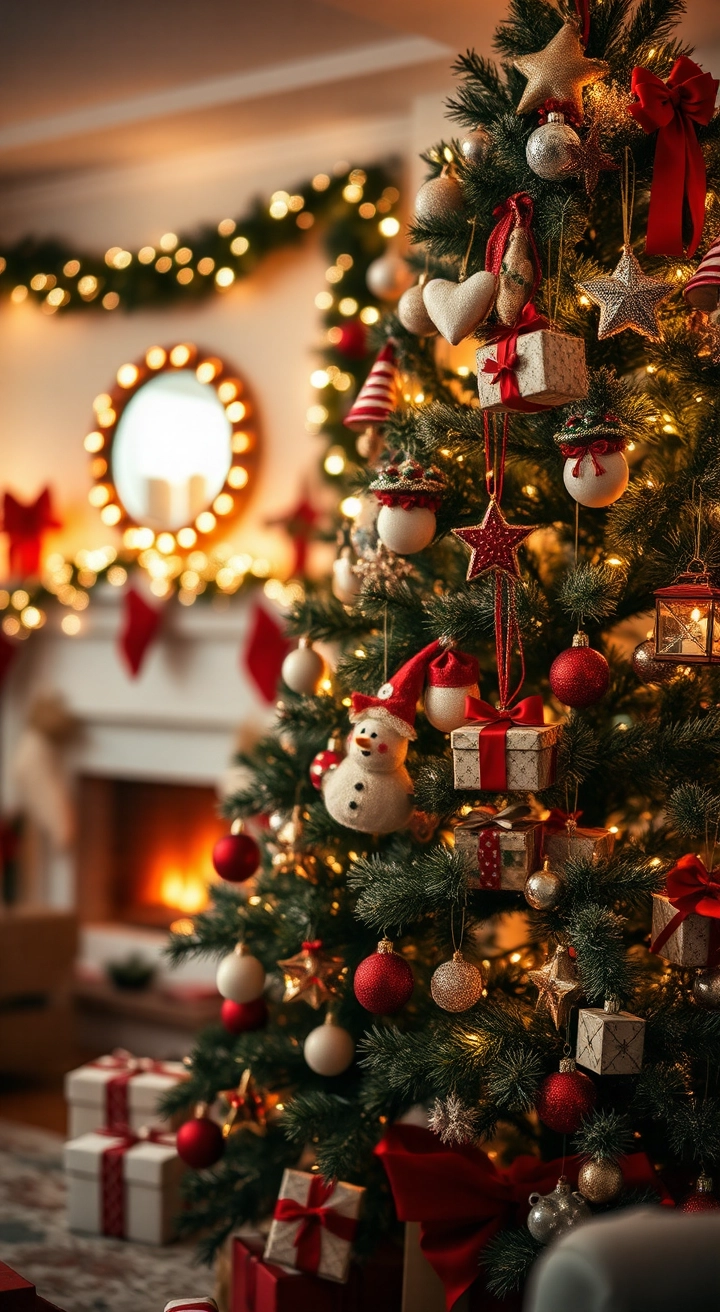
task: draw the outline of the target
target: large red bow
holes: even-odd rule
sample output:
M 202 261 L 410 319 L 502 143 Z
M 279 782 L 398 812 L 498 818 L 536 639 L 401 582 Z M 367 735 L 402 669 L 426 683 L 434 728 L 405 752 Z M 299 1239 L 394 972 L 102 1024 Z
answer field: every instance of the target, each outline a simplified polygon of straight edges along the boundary
M 547 1162 L 528 1156 L 518 1157 L 507 1170 L 498 1169 L 483 1151 L 471 1146 L 445 1147 L 431 1131 L 412 1125 L 394 1125 L 375 1149 L 388 1175 L 399 1220 L 421 1222 L 421 1248 L 444 1285 L 448 1310 L 476 1280 L 482 1251 L 498 1231 L 510 1225 L 522 1225 L 529 1211 L 528 1197 L 531 1191 L 547 1193 L 553 1190 L 563 1172 L 575 1185 L 581 1158 L 575 1157 Z M 643 1152 L 620 1160 L 626 1185 L 652 1184 L 661 1189 L 650 1162 Z
M 648 69 L 637 67 L 632 71 L 631 90 L 638 100 L 628 107 L 628 113 L 635 118 L 647 133 L 658 130 L 645 249 L 650 254 L 683 256 L 682 222 L 684 203 L 688 207 L 691 223 L 691 236 L 687 253 L 690 257 L 696 250 L 702 235 L 705 212 L 706 180 L 705 164 L 694 123 L 708 124 L 712 118 L 719 82 L 688 57 L 682 55 L 675 63 L 666 83 Z
M 514 324 L 499 326 L 493 329 L 490 341 L 496 343 L 496 359 L 488 358 L 482 366 L 482 372 L 490 374 L 492 384 L 500 384 L 501 401 L 514 411 L 535 412 L 546 410 L 546 406 L 527 401 L 520 395 L 516 374 L 518 360 L 517 351 L 517 343 L 519 335 L 549 327 L 547 319 L 538 312 L 533 302 L 528 300 Z
M 10 492 L 4 492 L 3 503 L 2 529 L 9 537 L 9 571 L 12 578 L 24 579 L 39 573 L 42 536 L 47 529 L 61 527 L 60 521 L 56 519 L 52 509 L 50 489 L 46 487 L 31 504 L 20 503 Z
M 471 722 L 481 722 L 484 726 L 479 735 L 478 748 L 480 763 L 480 786 L 484 791 L 503 792 L 507 787 L 506 750 L 506 737 L 508 729 L 513 725 L 542 726 L 544 722 L 544 709 L 541 695 L 534 695 L 523 699 L 514 706 L 499 710 L 481 699 L 467 696 L 465 706 L 465 719 Z
M 720 920 L 720 884 L 715 871 L 709 872 L 701 859 L 693 854 L 687 854 L 681 858 L 667 874 L 666 883 L 666 895 L 671 904 L 677 908 L 677 913 L 664 927 L 651 945 L 651 951 L 659 953 L 672 935 L 690 914 L 704 915 L 714 921 Z M 715 965 L 720 952 L 720 926 L 711 925 L 708 964 Z
M 598 439 L 586 445 L 581 444 L 565 443 L 561 444 L 560 449 L 562 454 L 566 459 L 575 458 L 576 462 L 572 470 L 572 476 L 578 479 L 583 460 L 588 454 L 591 458 L 596 477 L 606 472 L 598 457 L 602 455 L 619 452 L 626 446 L 624 437 L 618 439 Z
M 297 1250 L 297 1265 L 299 1269 L 311 1273 L 317 1273 L 320 1263 L 323 1228 L 342 1239 L 351 1242 L 357 1227 L 356 1219 L 341 1214 L 335 1209 L 324 1204 L 334 1191 L 333 1181 L 327 1184 L 317 1175 L 311 1178 L 307 1200 L 304 1204 L 290 1198 L 279 1198 L 274 1209 L 274 1219 L 286 1223 L 300 1222 L 293 1242 Z

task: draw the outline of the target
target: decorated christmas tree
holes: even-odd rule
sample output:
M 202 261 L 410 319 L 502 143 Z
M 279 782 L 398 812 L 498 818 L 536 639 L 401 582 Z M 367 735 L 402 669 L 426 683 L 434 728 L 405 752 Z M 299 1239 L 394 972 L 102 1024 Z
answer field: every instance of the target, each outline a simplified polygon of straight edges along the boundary
M 444 1281 L 449 1305 L 477 1278 L 501 1298 L 520 1286 L 545 1243 L 596 1211 L 669 1198 L 686 1211 L 720 1206 L 710 1176 L 720 1165 L 720 878 L 713 869 L 720 822 L 720 493 L 718 263 L 720 155 L 715 82 L 674 35 L 681 0 L 614 0 L 573 6 L 514 0 L 494 39 L 499 64 L 471 52 L 458 58 L 449 138 L 427 152 L 428 178 L 416 198 L 410 263 L 418 280 L 377 323 L 378 360 L 341 424 L 328 423 L 328 441 L 356 455 L 343 474 L 346 511 L 332 586 L 309 586 L 286 623 L 301 645 L 286 659 L 274 731 L 243 762 L 248 782 L 227 806 L 232 821 L 269 820 L 259 853 L 248 831 L 229 834 L 218 854 L 214 906 L 171 946 L 177 960 L 200 953 L 218 956 L 223 1023 L 201 1036 L 172 1105 L 219 1105 L 227 1133 L 202 1114 L 181 1130 L 181 1150 L 198 1172 L 189 1176 L 187 1225 L 203 1230 L 206 1252 L 242 1223 L 268 1217 L 299 1225 L 298 1264 L 317 1268 L 319 1247 L 307 1243 L 333 1180 L 366 1188 L 353 1246 L 362 1256 L 401 1219 L 422 1221 L 425 1251 Z M 320 1177 L 313 1195 L 275 1206 L 284 1169 L 300 1166 Z

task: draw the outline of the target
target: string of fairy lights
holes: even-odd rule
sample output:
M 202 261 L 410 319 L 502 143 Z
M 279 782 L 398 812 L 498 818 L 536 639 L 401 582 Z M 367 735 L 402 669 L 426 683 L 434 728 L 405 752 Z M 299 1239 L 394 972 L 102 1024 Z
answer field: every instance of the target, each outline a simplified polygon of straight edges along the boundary
M 345 325 L 356 321 L 366 329 L 378 321 L 381 311 L 365 280 L 366 269 L 400 230 L 400 222 L 392 212 L 400 198 L 387 170 L 379 166 L 359 170 L 341 161 L 331 173 L 319 173 L 295 192 L 275 191 L 265 206 L 256 205 L 243 220 L 224 219 L 192 238 L 165 232 L 156 245 L 133 252 L 117 246 L 107 249 L 102 264 L 96 255 L 73 254 L 56 243 L 30 244 L 24 240 L 0 257 L 0 293 L 12 307 L 34 300 L 45 315 L 78 308 L 110 310 L 143 308 L 187 297 L 227 292 L 237 280 L 252 273 L 266 254 L 296 242 L 317 223 L 324 223 L 324 243 L 331 260 L 314 304 L 325 320 L 319 363 L 308 380 L 319 396 L 307 409 L 304 428 L 310 434 L 323 434 L 336 407 L 326 399 L 331 392 L 342 406 L 366 372 L 369 350 L 339 362 Z M 130 523 L 123 525 L 123 510 L 108 490 L 105 431 L 116 421 L 111 394 L 102 392 L 94 400 L 95 427 L 84 439 L 94 481 L 87 495 L 105 525 L 122 530 L 121 544 L 78 550 L 70 559 L 56 551 L 45 558 L 40 577 L 0 591 L 0 627 L 7 638 L 23 641 L 46 624 L 50 602 L 61 607 L 60 630 L 70 638 L 80 634 L 94 588 L 122 589 L 135 569 L 145 572 L 151 593 L 162 601 L 175 594 L 181 605 L 191 606 L 199 599 L 227 598 L 260 586 L 269 599 L 284 608 L 303 598 L 302 581 L 280 579 L 272 561 L 219 540 L 205 546 L 199 539 L 216 531 L 217 514 L 230 513 L 235 506 L 218 505 L 224 496 L 232 502 L 233 479 L 248 478 L 241 464 L 232 465 L 228 488 L 191 524 L 173 534 Z M 346 454 L 329 433 L 323 468 L 329 478 L 339 477 L 346 467 Z M 116 371 L 118 388 L 132 388 L 137 381 L 138 365 L 127 362 Z M 165 366 L 166 350 L 158 345 L 144 353 L 148 370 Z M 183 342 L 175 347 L 174 367 L 186 366 L 196 348 Z M 210 364 L 199 357 L 192 360 L 199 382 L 213 381 L 201 373 Z M 227 410 L 244 402 L 223 394 L 220 398 Z M 167 275 L 172 273 L 173 291 L 168 298 Z M 228 415 L 234 426 L 246 415 Z

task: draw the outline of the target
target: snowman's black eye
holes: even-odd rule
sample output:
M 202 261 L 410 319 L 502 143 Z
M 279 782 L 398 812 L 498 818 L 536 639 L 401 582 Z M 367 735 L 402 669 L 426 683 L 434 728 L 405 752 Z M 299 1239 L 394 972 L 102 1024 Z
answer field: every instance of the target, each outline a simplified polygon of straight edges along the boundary
M 377 738 L 377 734 L 376 732 L 372 732 L 370 735 L 370 737 L 374 739 Z

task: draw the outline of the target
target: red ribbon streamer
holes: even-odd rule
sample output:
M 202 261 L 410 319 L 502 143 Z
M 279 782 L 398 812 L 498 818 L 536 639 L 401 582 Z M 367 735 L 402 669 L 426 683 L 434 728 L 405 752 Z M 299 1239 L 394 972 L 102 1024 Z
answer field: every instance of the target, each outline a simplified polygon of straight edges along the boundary
M 141 1136 L 136 1135 L 126 1124 L 116 1124 L 100 1130 L 99 1134 L 119 1139 L 119 1143 L 110 1144 L 101 1156 L 101 1233 L 112 1237 L 125 1238 L 126 1226 L 126 1196 L 123 1160 L 127 1152 L 140 1142 L 147 1142 L 175 1144 L 175 1137 L 156 1130 L 151 1130 Z
M 543 823 L 544 831 L 549 834 L 559 833 L 567 830 L 568 821 L 576 823 L 583 814 L 581 810 L 570 812 L 565 811 L 560 808 L 552 808 L 547 818 Z
M 494 330 L 490 341 L 497 344 L 496 359 L 488 358 L 482 366 L 482 372 L 490 374 L 492 385 L 500 384 L 501 401 L 513 410 L 533 413 L 546 410 L 547 406 L 527 401 L 522 398 L 519 391 L 516 374 L 517 358 L 517 343 L 519 335 L 549 327 L 547 319 L 538 312 L 533 302 L 528 300 L 514 324 L 502 326 Z
M 580 468 L 585 455 L 590 455 L 596 476 L 603 474 L 606 470 L 597 457 L 602 455 L 613 453 L 623 450 L 625 446 L 625 439 L 599 439 L 587 445 L 575 444 L 561 444 L 560 448 L 562 455 L 566 458 L 577 458 L 572 470 L 572 477 L 579 478 Z
M 323 1229 L 350 1243 L 356 1232 L 357 1224 L 356 1219 L 341 1215 L 336 1209 L 324 1205 L 334 1190 L 334 1182 L 325 1183 L 320 1176 L 314 1175 L 311 1179 L 306 1205 L 286 1197 L 278 1199 L 274 1212 L 274 1219 L 284 1223 L 300 1222 L 293 1242 L 297 1250 L 297 1268 L 312 1274 L 318 1273 L 320 1263 Z
M 499 710 L 481 699 L 467 697 L 465 705 L 465 720 L 483 723 L 478 739 L 478 749 L 480 768 L 480 785 L 483 790 L 500 793 L 507 789 L 506 750 L 506 738 L 508 729 L 514 725 L 541 726 L 545 723 L 542 696 L 533 695 L 519 701 L 515 706 Z
M 708 965 L 716 965 L 720 960 L 720 924 L 715 923 L 720 920 L 720 883 L 715 877 L 715 871 L 709 872 L 702 860 L 693 854 L 686 854 L 667 874 L 665 895 L 677 911 L 651 944 L 651 952 L 659 953 L 676 930 L 692 913 L 711 918 Z
M 38 574 L 40 569 L 42 535 L 48 529 L 61 527 L 61 523 L 53 514 L 50 489 L 46 487 L 32 503 L 24 504 L 19 501 L 9 492 L 5 492 L 3 499 L 2 529 L 9 537 L 9 571 L 12 578 L 24 579 Z
M 691 238 L 687 254 L 693 256 L 701 239 L 705 214 L 706 174 L 703 153 L 697 138 L 695 124 L 707 125 L 712 118 L 719 82 L 688 57 L 682 56 L 676 60 L 666 83 L 648 69 L 635 66 L 631 79 L 631 91 L 638 99 L 626 110 L 647 133 L 658 131 L 645 247 L 647 254 L 683 256 L 682 218 L 684 205 L 688 208 L 691 224 Z
M 388 1175 L 399 1221 L 420 1221 L 422 1250 L 444 1285 L 448 1310 L 471 1287 L 477 1276 L 481 1254 L 491 1239 L 504 1227 L 523 1224 L 529 1211 L 528 1196 L 533 1190 L 543 1194 L 553 1191 L 562 1173 L 575 1185 L 582 1158 L 576 1157 L 545 1162 L 529 1156 L 519 1156 L 506 1171 L 496 1167 L 484 1152 L 472 1146 L 446 1147 L 427 1129 L 409 1125 L 394 1125 L 375 1149 Z M 644 1152 L 620 1159 L 625 1184 L 631 1187 L 653 1184 L 666 1200 L 667 1196 Z

